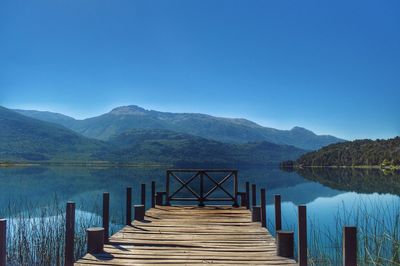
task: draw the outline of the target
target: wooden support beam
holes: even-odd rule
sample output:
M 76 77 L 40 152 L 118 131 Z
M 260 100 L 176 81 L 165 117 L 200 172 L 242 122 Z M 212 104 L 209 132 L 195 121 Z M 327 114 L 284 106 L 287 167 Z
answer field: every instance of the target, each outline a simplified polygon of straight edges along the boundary
M 261 207 L 259 206 L 253 206 L 252 213 L 252 222 L 260 222 L 261 220 Z
M 343 266 L 356 266 L 357 264 L 357 228 L 355 227 L 344 227 L 343 230 L 343 246 L 342 244 L 343 252 Z
M 306 206 L 304 205 L 299 205 L 298 208 L 298 258 L 299 266 L 306 266 L 308 265 L 307 256 L 307 221 Z
M 154 208 L 155 206 L 156 189 L 156 185 L 155 181 L 152 181 L 151 186 L 151 207 Z
M 75 203 L 73 202 L 67 202 L 66 209 L 66 219 L 65 240 L 65 266 L 72 266 L 74 263 L 74 238 L 75 230 L 74 232 L 75 226 Z
M 261 221 L 262 227 L 266 228 L 266 218 L 267 220 L 266 213 L 266 193 L 264 188 L 262 189 L 261 190 Z
M 144 205 L 134 205 L 134 214 L 135 220 L 142 221 L 144 220 L 145 213 L 145 209 Z
M 103 210 L 102 225 L 104 229 L 104 242 L 107 243 L 109 242 L 109 217 L 110 195 L 108 192 L 104 192 L 103 195 Z
M 127 187 L 126 192 L 126 225 L 131 225 L 132 219 L 132 189 L 131 187 Z
M 7 220 L 5 219 L 0 219 L 0 266 L 6 266 L 7 248 L 7 237 L 6 232 L 7 234 Z
M 87 231 L 87 252 L 90 254 L 96 254 L 103 253 L 104 251 L 104 228 L 100 227 L 92 227 L 94 228 L 89 228 L 85 231 Z
M 163 194 L 165 193 L 161 192 L 157 192 L 156 195 L 156 205 L 162 206 L 163 204 Z
M 288 258 L 293 258 L 294 256 L 294 232 L 292 231 L 277 231 L 276 234 L 277 251 L 277 255 L 280 256 Z
M 256 206 L 257 205 L 256 198 L 256 184 L 252 184 L 252 194 L 251 192 L 252 196 L 252 207 Z
M 246 191 L 246 208 L 249 209 L 250 207 L 250 186 L 249 182 L 247 182 L 245 183 Z
M 281 195 L 275 195 L 274 197 L 275 215 L 275 232 L 276 232 L 282 229 L 282 224 L 281 207 Z
M 145 209 L 146 204 L 146 184 L 141 184 L 141 203 L 144 207 L 145 210 L 146 208 Z

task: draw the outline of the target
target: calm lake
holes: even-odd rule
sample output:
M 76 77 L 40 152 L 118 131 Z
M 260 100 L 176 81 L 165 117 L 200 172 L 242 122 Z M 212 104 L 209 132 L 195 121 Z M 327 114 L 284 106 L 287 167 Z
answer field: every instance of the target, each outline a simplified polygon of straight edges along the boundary
M 309 230 L 309 234 L 315 234 L 311 239 L 317 235 L 324 244 L 318 248 L 332 250 L 332 234 L 340 234 L 339 223 L 356 224 L 363 227 L 362 221 L 367 217 L 374 219 L 382 219 L 383 225 L 390 227 L 400 212 L 400 174 L 390 173 L 384 173 L 380 170 L 327 169 L 304 170 L 299 173 L 295 172 L 286 172 L 273 167 L 263 168 L 239 169 L 239 177 L 240 191 L 245 191 L 244 185 L 246 181 L 257 184 L 257 192 L 261 188 L 267 188 L 267 212 L 269 230 L 274 234 L 274 216 L 273 199 L 275 194 L 280 194 L 282 198 L 282 211 L 283 229 L 295 230 L 297 222 L 297 205 L 306 203 L 308 215 Z M 135 168 L 101 168 L 79 167 L 45 167 L 37 166 L 33 167 L 0 168 L 0 216 L 9 218 L 16 217 L 28 211 L 39 210 L 56 201 L 59 206 L 64 208 L 66 201 L 71 200 L 76 202 L 76 208 L 83 213 L 93 213 L 101 216 L 102 192 L 110 192 L 110 211 L 114 229 L 121 227 L 125 220 L 125 189 L 130 185 L 133 189 L 133 201 L 138 204 L 140 200 L 140 184 L 145 183 L 149 193 L 151 181 L 156 181 L 158 191 L 165 191 L 165 169 L 149 168 L 145 169 Z M 148 196 L 147 207 L 151 204 Z M 231 184 L 227 183 L 226 188 L 230 188 Z M 320 235 L 317 230 L 322 230 Z M 339 241 L 341 236 L 337 236 Z

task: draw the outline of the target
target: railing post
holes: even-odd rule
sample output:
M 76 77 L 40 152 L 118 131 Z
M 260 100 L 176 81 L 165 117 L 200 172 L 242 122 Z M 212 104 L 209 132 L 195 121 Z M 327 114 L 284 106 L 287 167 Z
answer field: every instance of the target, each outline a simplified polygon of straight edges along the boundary
M 151 207 L 154 208 L 155 206 L 156 189 L 155 181 L 152 181 L 151 186 Z
M 73 202 L 67 202 L 66 209 L 66 221 L 65 242 L 65 266 L 72 266 L 74 263 L 74 243 L 75 215 L 75 203 Z
M 170 206 L 170 197 L 169 199 L 170 193 L 170 171 L 167 171 L 166 176 L 166 199 L 165 204 L 166 206 Z
M 163 193 L 161 192 L 157 192 L 156 195 L 156 205 L 162 206 L 163 204 Z
M 103 214 L 102 225 L 104 229 L 104 242 L 107 243 L 109 242 L 109 198 L 110 200 L 109 194 L 108 192 L 104 192 L 103 195 Z
M 7 234 L 6 236 L 7 230 L 7 220 L 3 219 L 0 219 L 0 266 L 6 266 L 7 248 Z
M 250 186 L 249 182 L 244 183 L 246 184 L 246 208 L 249 209 L 250 209 Z
M 294 256 L 294 232 L 292 231 L 277 231 L 276 233 L 277 251 L 277 255 L 283 257 L 289 258 L 293 258 Z
M 257 205 L 256 202 L 256 184 L 252 184 L 252 207 L 253 207 Z
M 104 233 L 104 228 L 98 227 L 92 227 L 94 228 L 89 228 L 85 231 L 87 231 L 87 252 L 90 254 L 96 254 L 103 253 L 104 249 L 104 237 L 105 231 Z
M 266 197 L 265 199 L 266 195 L 264 187 L 262 190 L 261 188 L 261 219 L 262 227 L 266 228 Z
M 356 266 L 357 264 L 357 228 L 355 227 L 344 227 L 343 230 L 343 247 L 342 245 L 343 251 L 343 266 Z
M 275 195 L 274 199 L 275 209 L 275 232 L 276 232 L 282 229 L 281 214 L 281 195 Z
M 233 170 L 234 174 L 234 200 L 233 207 L 239 207 L 238 202 L 238 173 L 236 169 L 234 172 Z
M 308 263 L 307 258 L 307 221 L 306 206 L 304 205 L 299 205 L 298 208 L 298 258 L 299 266 L 307 266 Z
M 144 207 L 145 209 L 146 203 L 146 184 L 141 184 L 141 203 Z
M 134 205 L 134 219 L 138 221 L 143 221 L 145 216 L 145 206 L 143 205 Z
M 198 206 L 200 207 L 204 207 L 205 206 L 204 203 L 204 176 L 203 171 L 200 171 L 200 197 Z
M 253 206 L 252 213 L 252 222 L 260 222 L 261 220 L 261 207 L 259 206 Z
M 132 213 L 131 215 L 132 207 L 132 189 L 131 187 L 127 187 L 126 192 L 126 225 L 131 225 L 132 219 Z

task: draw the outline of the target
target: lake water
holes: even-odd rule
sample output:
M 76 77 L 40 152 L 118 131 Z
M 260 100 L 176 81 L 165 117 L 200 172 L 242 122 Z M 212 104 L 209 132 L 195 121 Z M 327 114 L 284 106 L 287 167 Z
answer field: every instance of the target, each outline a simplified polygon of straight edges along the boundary
M 324 169 L 304 170 L 299 173 L 295 172 L 287 172 L 272 168 L 261 168 L 239 169 L 239 177 L 240 191 L 245 191 L 245 181 L 256 184 L 259 194 L 259 188 L 267 188 L 267 212 L 269 230 L 274 234 L 273 215 L 274 215 L 273 198 L 275 194 L 280 194 L 282 198 L 282 217 L 284 229 L 296 230 L 297 212 L 297 205 L 306 203 L 307 209 L 310 240 L 319 237 L 319 249 L 333 250 L 332 234 L 336 234 L 337 242 L 341 239 L 339 227 L 343 224 L 351 225 L 355 223 L 360 227 L 365 226 L 364 230 L 372 230 L 373 224 L 365 221 L 366 216 L 376 220 L 382 218 L 383 227 L 390 228 L 400 212 L 400 174 L 390 173 L 384 173 L 380 170 Z M 151 181 L 156 181 L 158 191 L 165 191 L 165 169 L 150 168 L 146 169 L 136 168 L 101 168 L 79 167 L 47 167 L 37 166 L 31 167 L 0 168 L 0 217 L 17 217 L 27 211 L 38 210 L 50 204 L 56 197 L 59 206 L 63 208 L 68 200 L 75 201 L 77 210 L 81 213 L 90 213 L 101 214 L 102 192 L 110 192 L 110 210 L 113 224 L 116 228 L 121 227 L 125 220 L 125 190 L 128 186 L 133 187 L 133 203 L 140 203 L 140 184 L 145 183 L 149 192 Z M 225 183 L 226 189 L 231 188 L 231 184 Z M 149 197 L 146 205 L 150 205 Z

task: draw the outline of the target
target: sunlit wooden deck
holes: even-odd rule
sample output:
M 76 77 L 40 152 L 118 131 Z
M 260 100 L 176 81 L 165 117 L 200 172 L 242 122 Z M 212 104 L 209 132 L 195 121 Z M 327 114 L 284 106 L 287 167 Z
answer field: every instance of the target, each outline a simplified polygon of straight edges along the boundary
M 134 221 L 131 226 L 126 226 L 120 231 L 110 237 L 110 243 L 104 246 L 104 253 L 98 254 L 88 254 L 76 262 L 75 265 L 203 265 L 207 264 L 220 265 L 296 265 L 296 261 L 276 256 L 276 249 L 275 240 L 266 229 L 261 227 L 260 222 L 251 222 L 251 212 L 244 207 L 216 206 L 199 207 L 195 206 L 157 206 L 146 212 L 145 221 Z

